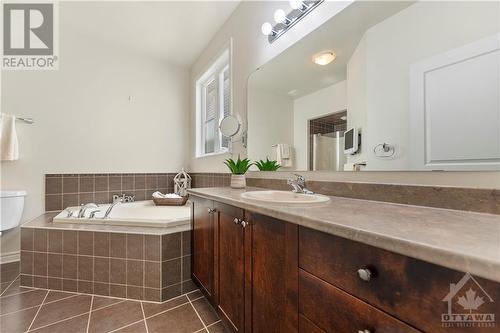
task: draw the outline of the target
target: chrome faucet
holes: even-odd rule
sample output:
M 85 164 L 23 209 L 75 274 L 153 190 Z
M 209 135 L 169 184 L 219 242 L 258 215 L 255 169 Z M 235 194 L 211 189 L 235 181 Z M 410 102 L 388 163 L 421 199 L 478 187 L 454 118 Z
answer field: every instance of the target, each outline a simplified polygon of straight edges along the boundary
M 298 174 L 294 174 L 295 178 L 291 178 L 287 179 L 287 184 L 293 187 L 292 192 L 296 193 L 307 194 L 313 194 L 313 192 L 308 190 L 305 186 L 305 182 L 306 182 L 304 177 Z
M 111 204 L 106 211 L 103 217 L 103 219 L 109 218 L 108 217 L 115 205 L 116 205 L 123 202 L 123 199 L 121 198 L 119 198 Z
M 87 204 L 83 204 L 81 205 L 77 215 L 77 218 L 83 218 L 86 210 L 89 208 L 97 208 L 98 206 L 97 204 L 93 203 L 89 203 Z

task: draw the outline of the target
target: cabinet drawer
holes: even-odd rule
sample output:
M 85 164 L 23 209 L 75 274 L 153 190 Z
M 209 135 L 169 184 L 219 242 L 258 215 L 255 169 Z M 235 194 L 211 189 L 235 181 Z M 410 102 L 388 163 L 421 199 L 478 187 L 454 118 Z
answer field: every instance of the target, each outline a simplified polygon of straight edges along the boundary
M 299 310 L 301 314 L 311 321 L 315 325 L 305 322 L 309 328 L 314 328 L 314 325 L 326 332 L 377 332 L 392 333 L 419 332 L 395 318 L 390 316 L 379 310 L 356 298 L 318 278 L 300 269 L 299 278 Z M 308 332 L 321 332 L 317 330 L 309 329 Z
M 299 267 L 310 273 L 419 329 L 430 332 L 449 332 L 450 328 L 442 323 L 442 314 L 448 313 L 448 303 L 444 300 L 450 292 L 450 283 L 457 284 L 464 277 L 464 273 L 448 269 L 381 249 L 302 227 L 299 230 Z M 500 300 L 500 288 L 499 284 L 479 278 L 474 278 L 467 282 L 455 296 L 453 301 L 454 311 L 465 311 L 455 303 L 470 287 L 479 294 L 481 290 L 474 284 L 476 280 L 494 301 Z M 484 313 L 494 313 L 497 319 L 500 315 L 500 307 L 495 307 L 495 303 L 488 302 L 485 295 L 481 294 L 485 302 L 477 312 Z M 368 282 L 361 279 L 358 275 L 358 269 L 368 269 L 373 273 Z M 454 332 L 470 332 L 470 327 L 453 327 Z M 475 332 L 488 331 L 492 328 L 486 328 L 477 327 Z

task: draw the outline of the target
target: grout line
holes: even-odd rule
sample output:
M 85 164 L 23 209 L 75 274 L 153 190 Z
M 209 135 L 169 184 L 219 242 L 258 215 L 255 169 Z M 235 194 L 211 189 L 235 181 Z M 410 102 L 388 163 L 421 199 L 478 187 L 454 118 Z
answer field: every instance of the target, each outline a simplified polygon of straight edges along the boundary
M 38 309 L 29 326 L 27 330 L 28 331 L 30 330 L 41 309 L 49 293 L 49 291 L 47 290 L 44 298 Z
M 143 321 L 144 321 L 146 320 L 142 319 L 134 322 L 121 327 L 120 327 L 108 332 L 109 333 L 117 332 L 118 331 L 123 329 L 134 325 Z M 146 328 L 147 330 L 147 326 L 146 324 Z
M 141 301 L 140 303 L 143 316 L 144 323 L 146 328 L 146 333 L 149 333 L 148 326 L 146 320 L 146 318 L 143 306 L 143 302 Z
M 90 315 L 90 312 L 84 312 L 82 313 L 68 317 L 64 319 L 59 320 L 45 325 L 43 326 L 37 327 L 36 329 L 29 331 L 32 332 L 36 332 L 36 331 L 46 327 L 60 323 L 65 321 L 70 320 L 83 315 L 88 314 Z
M 189 298 L 188 299 L 188 300 L 193 309 L 200 320 L 204 328 L 204 329 L 208 331 L 207 327 L 198 312 Z
M 222 322 L 222 320 L 220 319 L 218 320 L 213 323 L 209 325 L 207 325 L 207 329 L 208 328 Z
M 90 332 L 89 331 L 90 322 L 92 311 L 93 304 L 94 298 L 94 296 L 92 296 L 89 312 L 88 320 L 87 322 L 86 333 Z
M 187 300 L 186 302 L 178 305 L 169 309 L 156 313 L 150 316 L 145 318 L 145 319 L 149 319 L 154 317 L 165 313 L 173 310 L 185 305 L 189 303 Z
M 4 295 L 4 294 L 12 285 L 16 280 L 20 278 L 20 274 L 18 274 L 18 275 L 15 279 L 11 281 L 9 285 L 1 292 L 3 293 L 0 293 L 0 297 Z

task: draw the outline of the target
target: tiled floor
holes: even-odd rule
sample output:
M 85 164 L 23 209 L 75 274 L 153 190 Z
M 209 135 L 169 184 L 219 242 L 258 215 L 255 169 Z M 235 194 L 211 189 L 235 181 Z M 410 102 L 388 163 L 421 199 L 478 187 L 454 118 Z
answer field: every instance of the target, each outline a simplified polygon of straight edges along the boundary
M 186 295 L 161 303 L 144 302 L 42 289 L 28 288 L 19 286 L 18 271 L 5 269 L 1 272 L 0 295 L 0 332 L 5 333 L 38 332 L 63 333 L 94 332 L 147 333 L 202 332 L 207 333 L 226 332 L 216 313 L 198 289 Z

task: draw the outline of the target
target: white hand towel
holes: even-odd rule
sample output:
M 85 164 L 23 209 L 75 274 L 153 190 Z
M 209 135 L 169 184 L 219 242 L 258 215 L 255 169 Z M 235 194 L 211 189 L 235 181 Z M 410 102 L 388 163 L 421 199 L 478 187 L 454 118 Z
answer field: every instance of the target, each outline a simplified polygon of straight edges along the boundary
M 276 147 L 276 157 L 277 163 L 281 165 L 283 167 L 292 167 L 292 154 L 290 146 L 287 144 L 277 144 Z
M 18 160 L 19 158 L 18 140 L 17 135 L 15 124 L 15 116 L 2 113 L 0 116 L 0 161 L 7 161 Z

